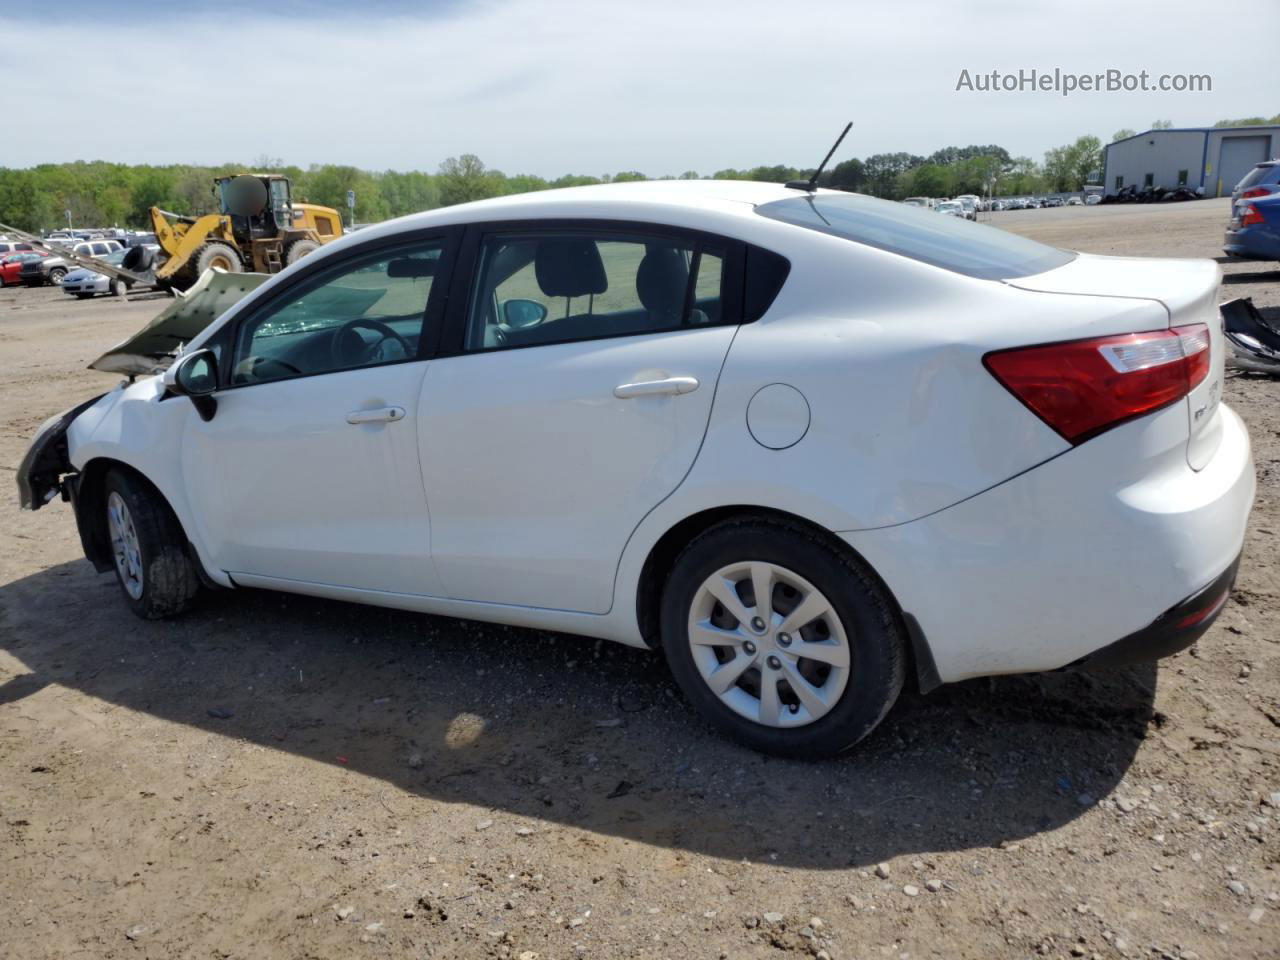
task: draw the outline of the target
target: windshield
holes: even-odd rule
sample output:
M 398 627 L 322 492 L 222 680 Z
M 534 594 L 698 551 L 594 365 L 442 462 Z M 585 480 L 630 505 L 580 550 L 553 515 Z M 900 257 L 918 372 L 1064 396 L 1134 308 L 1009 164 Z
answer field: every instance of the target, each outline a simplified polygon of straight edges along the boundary
M 856 194 L 817 193 L 807 196 L 779 200 L 757 206 L 756 212 L 769 218 L 856 242 L 978 279 L 1003 280 L 1040 273 L 1067 264 L 1076 254 L 1044 245 L 994 227 L 938 215 L 929 211 Z

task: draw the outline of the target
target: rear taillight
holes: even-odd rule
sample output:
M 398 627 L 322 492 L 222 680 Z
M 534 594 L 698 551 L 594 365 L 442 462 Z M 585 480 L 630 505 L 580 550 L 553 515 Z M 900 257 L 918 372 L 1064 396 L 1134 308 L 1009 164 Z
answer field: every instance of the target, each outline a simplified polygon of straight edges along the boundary
M 1243 191 L 1240 196 L 1240 199 L 1256 198 L 1269 195 L 1269 191 L 1265 188 L 1261 187 L 1256 187 Z
M 1210 337 L 1207 325 L 1196 324 L 1165 330 L 1097 338 L 998 351 L 984 355 L 983 364 L 1017 398 L 1069 442 L 1076 445 L 1118 424 L 1168 405 L 1184 397 L 1206 377 L 1210 364 Z
M 1261 224 L 1265 222 L 1263 217 L 1254 205 L 1248 204 L 1242 216 L 1241 223 L 1242 226 Z

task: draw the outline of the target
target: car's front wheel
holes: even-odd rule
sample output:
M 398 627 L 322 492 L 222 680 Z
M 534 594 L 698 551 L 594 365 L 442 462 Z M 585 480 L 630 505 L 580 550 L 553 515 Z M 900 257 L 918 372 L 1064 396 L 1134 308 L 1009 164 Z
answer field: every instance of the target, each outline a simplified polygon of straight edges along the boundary
M 797 525 L 760 518 L 721 523 L 693 540 L 676 561 L 666 585 L 662 603 L 662 635 L 666 656 L 675 678 L 696 708 L 723 732 L 755 749 L 789 756 L 824 756 L 847 749 L 869 734 L 893 705 L 904 682 L 906 657 L 900 621 L 884 588 L 861 562 L 826 539 Z
M 65 276 L 67 271 L 62 268 L 54 268 L 49 271 L 48 278 L 50 284 L 55 285 L 61 285 L 62 281 Z
M 118 582 L 133 612 L 144 619 L 158 619 L 182 613 L 199 590 L 198 575 L 186 547 L 186 539 L 179 522 L 169 506 L 154 488 L 134 474 L 121 470 L 113 470 L 105 477 L 104 502 L 106 529 Z

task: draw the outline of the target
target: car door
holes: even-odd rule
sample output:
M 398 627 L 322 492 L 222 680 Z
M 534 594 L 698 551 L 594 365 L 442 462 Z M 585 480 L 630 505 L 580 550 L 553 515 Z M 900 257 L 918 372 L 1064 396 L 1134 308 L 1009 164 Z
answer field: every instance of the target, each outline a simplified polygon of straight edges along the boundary
M 433 555 L 446 594 L 456 599 L 598 613 L 611 608 L 614 574 L 626 541 L 643 516 L 678 486 L 694 462 L 705 432 L 719 373 L 741 317 L 741 246 L 722 239 L 635 225 L 555 225 L 529 223 L 470 229 L 451 301 L 449 341 L 422 384 L 418 424 L 424 481 L 432 511 Z
M 193 415 L 187 426 L 181 456 L 196 521 L 218 567 L 233 574 L 397 593 L 433 595 L 439 590 L 430 557 L 431 532 L 417 453 L 417 402 L 448 279 L 448 237 L 429 236 L 371 249 L 367 244 L 336 260 L 330 258 L 272 298 L 238 318 L 217 346 L 221 370 L 216 412 L 208 421 Z

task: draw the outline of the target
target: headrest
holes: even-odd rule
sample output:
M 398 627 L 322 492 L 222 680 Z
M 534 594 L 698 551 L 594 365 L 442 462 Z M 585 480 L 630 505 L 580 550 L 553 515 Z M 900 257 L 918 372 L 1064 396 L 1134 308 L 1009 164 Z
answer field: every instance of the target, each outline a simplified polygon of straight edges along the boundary
M 539 240 L 535 255 L 535 272 L 538 285 L 544 295 L 550 297 L 577 297 L 603 294 L 609 288 L 604 268 L 596 243 L 590 240 L 573 238 Z
M 688 280 L 688 270 L 682 254 L 673 248 L 651 246 L 638 267 L 636 279 L 637 295 L 646 310 L 677 323 L 682 316 Z

